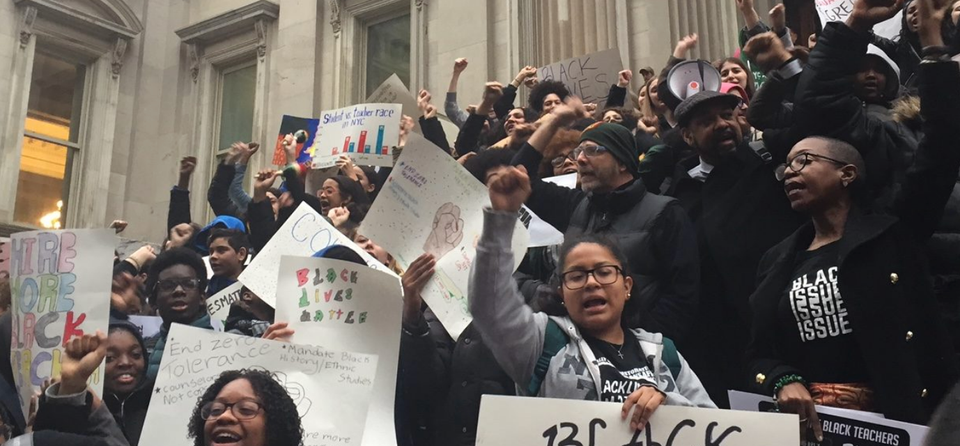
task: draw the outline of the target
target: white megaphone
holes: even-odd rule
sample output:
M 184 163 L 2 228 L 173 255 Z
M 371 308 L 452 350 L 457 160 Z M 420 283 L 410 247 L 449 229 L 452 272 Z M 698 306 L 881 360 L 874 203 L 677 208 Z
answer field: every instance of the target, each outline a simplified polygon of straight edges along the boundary
M 702 91 L 719 91 L 721 86 L 722 80 L 719 71 L 708 62 L 701 60 L 690 60 L 679 63 L 668 72 L 667 79 L 667 86 L 669 90 L 675 97 L 681 101 Z

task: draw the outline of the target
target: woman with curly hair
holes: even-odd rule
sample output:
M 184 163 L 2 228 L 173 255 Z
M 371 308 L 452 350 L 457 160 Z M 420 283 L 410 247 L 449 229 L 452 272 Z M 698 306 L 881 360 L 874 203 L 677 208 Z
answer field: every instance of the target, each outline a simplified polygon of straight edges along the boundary
M 244 369 L 223 372 L 206 391 L 195 406 L 188 429 L 188 436 L 194 439 L 194 446 L 212 446 L 222 444 L 231 444 L 235 446 L 302 446 L 303 430 L 299 414 L 292 399 L 270 372 Z
M 539 83 L 532 89 L 528 99 L 528 106 L 538 113 L 542 116 L 548 114 L 555 107 L 563 102 L 570 93 L 566 87 L 562 82 L 551 80 L 544 80 Z

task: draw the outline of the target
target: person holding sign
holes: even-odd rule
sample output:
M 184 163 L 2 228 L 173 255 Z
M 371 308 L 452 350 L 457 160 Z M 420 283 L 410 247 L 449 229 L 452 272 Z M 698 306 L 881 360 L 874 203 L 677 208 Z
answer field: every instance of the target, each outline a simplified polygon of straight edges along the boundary
M 931 288 L 923 246 L 934 231 L 960 171 L 960 131 L 955 118 L 960 115 L 960 73 L 955 62 L 929 58 L 917 68 L 924 135 L 913 163 L 891 204 L 883 208 L 869 201 L 864 180 L 867 169 L 860 153 L 848 143 L 824 137 L 808 138 L 795 145 L 778 171 L 792 209 L 810 216 L 811 221 L 764 255 L 758 274 L 760 283 L 750 300 L 753 314 L 752 340 L 748 350 L 750 376 L 759 391 L 775 397 L 782 411 L 800 414 L 800 422 L 819 429 L 814 404 L 883 413 L 888 419 L 923 424 L 960 374 L 960 369 L 940 320 L 938 305 Z M 941 45 L 940 25 L 946 2 L 937 0 L 919 1 L 921 41 L 925 47 Z M 825 32 L 839 31 L 830 24 Z
M 229 444 L 235 446 L 302 446 L 303 428 L 296 405 L 288 393 L 271 373 L 256 370 L 225 371 L 214 381 L 197 402 L 190 420 L 188 436 L 194 440 L 194 446 L 213 446 Z
M 557 298 L 561 306 L 555 316 L 534 312 L 525 305 L 514 281 L 510 264 L 512 231 L 521 206 L 531 194 L 531 186 L 525 168 L 504 167 L 491 175 L 488 183 L 491 205 L 484 213 L 484 225 L 470 279 L 470 308 L 476 327 L 485 338 L 495 358 L 524 394 L 545 397 L 623 402 L 622 418 L 631 417 L 630 428 L 641 429 L 659 405 L 665 404 L 715 408 L 699 380 L 669 339 L 658 333 L 626 328 L 625 315 L 638 302 L 628 264 L 618 245 L 596 235 L 570 238 L 561 249 Z
M 161 253 L 154 262 L 146 283 L 151 303 L 156 307 L 163 322 L 160 333 L 153 339 L 154 349 L 149 358 L 147 373 L 148 379 L 155 379 L 158 373 L 165 343 L 171 324 L 178 323 L 206 329 L 213 329 L 204 304 L 207 281 L 206 268 L 199 255 L 185 248 L 175 248 Z

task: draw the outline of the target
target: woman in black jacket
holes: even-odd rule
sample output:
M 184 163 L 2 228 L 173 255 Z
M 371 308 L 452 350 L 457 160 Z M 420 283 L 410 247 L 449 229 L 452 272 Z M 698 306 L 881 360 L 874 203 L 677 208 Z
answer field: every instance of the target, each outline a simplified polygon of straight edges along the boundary
M 103 400 L 132 446 L 138 444 L 150 401 L 154 383 L 146 378 L 146 347 L 140 329 L 129 321 L 113 319 L 110 323 L 107 342 Z
M 954 62 L 931 61 L 918 66 L 924 135 L 914 161 L 887 212 L 871 212 L 865 198 L 864 161 L 851 144 L 818 136 L 801 141 L 792 150 L 778 172 L 793 209 L 810 215 L 812 221 L 766 253 L 759 267 L 759 285 L 752 297 L 753 331 L 748 355 L 751 377 L 760 392 L 776 397 L 781 411 L 799 414 L 801 423 L 820 431 L 813 403 L 883 413 L 887 418 L 923 424 L 958 376 L 958 367 L 939 320 L 923 253 L 923 243 L 932 235 L 960 170 L 960 130 L 955 122 L 960 113 L 960 72 Z

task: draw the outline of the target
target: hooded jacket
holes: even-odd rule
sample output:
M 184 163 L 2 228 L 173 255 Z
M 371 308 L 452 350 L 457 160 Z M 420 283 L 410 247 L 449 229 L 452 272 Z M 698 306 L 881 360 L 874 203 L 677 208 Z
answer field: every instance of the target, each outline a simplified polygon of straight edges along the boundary
M 139 444 L 140 435 L 144 424 L 155 381 L 146 379 L 146 369 L 144 375 L 140 377 L 137 387 L 129 395 L 121 396 L 104 390 L 103 400 L 131 445 Z M 110 323 L 110 330 L 120 329 L 131 333 L 137 340 L 145 356 L 148 351 L 143 337 L 138 327 L 127 320 L 113 319 Z
M 536 397 L 589 400 L 598 400 L 601 386 L 599 369 L 592 350 L 580 334 L 573 322 L 567 317 L 549 317 L 543 313 L 535 313 L 525 304 L 512 277 L 512 266 L 508 259 L 512 257 L 511 239 L 514 223 L 518 217 L 517 213 L 500 212 L 484 209 L 484 227 L 478 245 L 469 283 L 470 309 L 476 328 L 487 341 L 488 346 L 502 368 L 517 384 L 519 394 L 526 394 L 543 351 L 547 322 L 551 319 L 566 331 L 568 344 L 552 358 Z M 715 408 L 696 375 L 680 356 L 680 372 L 675 379 L 661 356 L 663 350 L 662 335 L 634 328 L 624 335 L 636 337 L 653 371 L 657 388 L 667 396 L 664 404 Z

